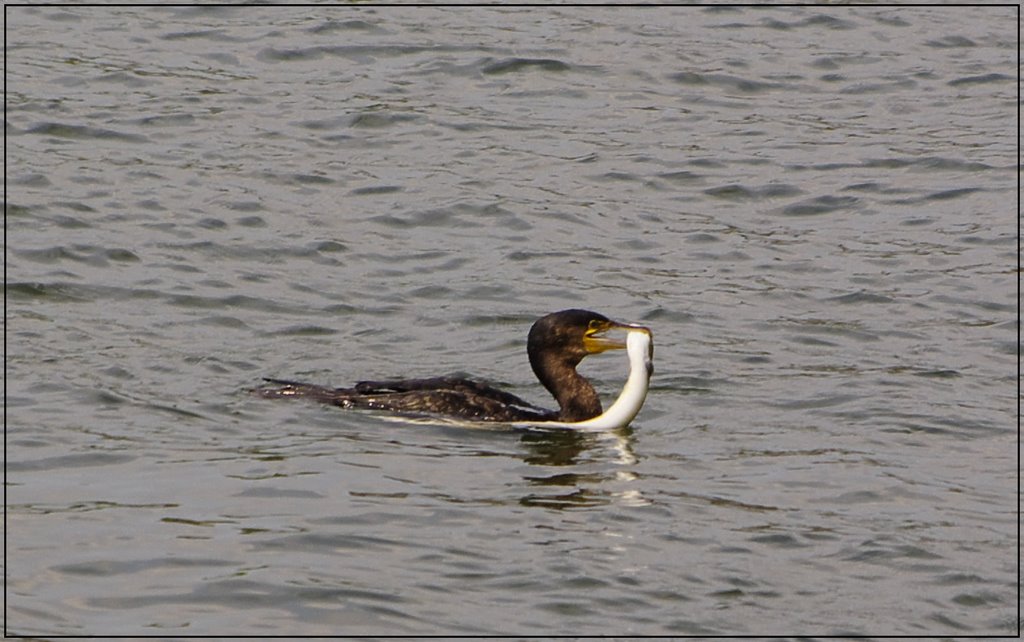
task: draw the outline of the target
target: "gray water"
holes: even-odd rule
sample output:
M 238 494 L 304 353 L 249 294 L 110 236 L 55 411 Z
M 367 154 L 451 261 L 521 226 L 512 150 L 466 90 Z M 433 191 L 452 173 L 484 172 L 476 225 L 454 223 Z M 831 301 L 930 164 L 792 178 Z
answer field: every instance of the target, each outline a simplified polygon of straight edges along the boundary
M 1008 7 L 543 9 L 14 7 L 7 9 L 7 452 L 7 632 L 31 635 L 406 634 L 848 634 L 1009 635 L 1017 632 L 1016 10 Z M 396 423 L 378 415 L 253 397 L 245 391 L 269 375 L 343 386 L 358 379 L 468 372 L 550 407 L 525 358 L 525 334 L 536 316 L 581 306 L 654 329 L 656 370 L 648 402 L 631 428 L 607 437 Z M 611 353 L 587 359 L 582 369 L 610 399 L 625 380 L 625 355 Z

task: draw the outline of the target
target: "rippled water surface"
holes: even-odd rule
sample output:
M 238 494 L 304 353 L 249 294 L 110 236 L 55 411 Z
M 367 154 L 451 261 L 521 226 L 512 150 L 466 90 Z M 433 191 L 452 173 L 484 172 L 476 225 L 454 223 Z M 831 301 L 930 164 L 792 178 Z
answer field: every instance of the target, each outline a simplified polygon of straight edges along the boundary
M 1016 13 L 1013 7 L 544 9 L 304 8 L 7 8 L 7 631 L 30 635 L 403 634 L 1009 634 L 1017 632 Z M 254 398 L 245 392 L 266 375 L 343 385 L 362 378 L 468 372 L 550 406 L 525 361 L 525 333 L 537 315 L 580 306 L 654 328 L 657 366 L 649 401 L 630 430 L 603 437 L 396 423 L 372 414 Z M 583 370 L 611 397 L 624 380 L 625 358 L 614 353 L 588 359 Z

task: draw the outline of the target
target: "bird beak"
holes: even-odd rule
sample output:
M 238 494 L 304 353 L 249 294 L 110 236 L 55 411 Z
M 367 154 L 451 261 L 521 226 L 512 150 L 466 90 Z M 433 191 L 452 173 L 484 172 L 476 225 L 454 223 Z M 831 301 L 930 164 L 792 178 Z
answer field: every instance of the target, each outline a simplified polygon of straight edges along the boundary
M 610 331 L 620 329 L 630 332 L 641 331 L 650 334 L 650 330 L 641 326 L 610 321 L 606 322 L 598 322 L 594 321 L 584 334 L 583 341 L 584 348 L 588 354 L 597 354 L 608 350 L 623 349 L 627 347 L 625 340 L 614 339 L 605 335 Z

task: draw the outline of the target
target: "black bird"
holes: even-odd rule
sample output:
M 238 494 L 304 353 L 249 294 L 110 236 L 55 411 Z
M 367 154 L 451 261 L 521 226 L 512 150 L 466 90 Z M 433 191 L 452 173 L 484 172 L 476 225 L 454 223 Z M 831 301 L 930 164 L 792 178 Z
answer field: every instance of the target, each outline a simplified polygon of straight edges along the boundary
M 636 350 L 644 353 L 634 359 L 634 346 L 630 347 L 631 369 L 644 372 L 629 375 L 634 389 L 628 396 L 629 382 L 619 400 L 629 396 L 626 424 L 630 421 L 643 403 L 651 370 L 650 361 L 652 350 L 649 330 L 643 327 L 615 322 L 596 312 L 577 309 L 570 309 L 546 315 L 534 323 L 528 335 L 527 351 L 534 374 L 559 403 L 559 410 L 548 410 L 534 405 L 516 396 L 483 383 L 460 377 L 445 377 L 357 382 L 352 388 L 334 388 L 276 379 L 265 379 L 276 386 L 256 388 L 253 393 L 266 398 L 305 398 L 346 408 L 383 410 L 402 415 L 434 415 L 469 421 L 492 422 L 576 423 L 594 419 L 602 414 L 601 402 L 591 383 L 576 371 L 576 367 L 584 357 L 609 350 L 627 348 L 627 342 L 606 337 L 607 332 L 622 328 L 628 333 L 642 334 L 646 339 Z

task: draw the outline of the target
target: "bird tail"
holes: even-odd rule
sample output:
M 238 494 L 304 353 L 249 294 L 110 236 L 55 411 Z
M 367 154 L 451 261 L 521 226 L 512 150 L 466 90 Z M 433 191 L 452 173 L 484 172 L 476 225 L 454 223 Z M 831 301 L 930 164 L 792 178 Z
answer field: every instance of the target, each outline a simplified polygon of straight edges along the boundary
M 250 392 L 264 398 L 299 398 L 312 399 L 323 403 L 338 404 L 353 392 L 352 390 L 325 387 L 312 384 L 272 378 L 264 378 L 265 382 L 274 385 L 255 388 Z

